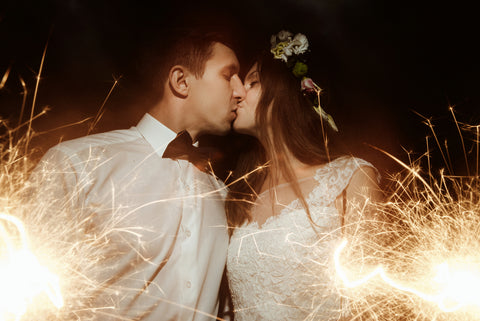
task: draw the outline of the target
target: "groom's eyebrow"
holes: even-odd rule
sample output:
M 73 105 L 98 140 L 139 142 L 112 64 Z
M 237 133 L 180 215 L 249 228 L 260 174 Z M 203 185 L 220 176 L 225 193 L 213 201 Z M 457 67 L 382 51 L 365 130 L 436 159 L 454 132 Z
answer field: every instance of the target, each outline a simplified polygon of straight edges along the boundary
M 222 67 L 222 72 L 227 72 L 233 74 L 234 74 L 238 73 L 239 69 L 239 66 L 235 64 L 231 64 L 227 66 L 226 65 L 223 69 Z

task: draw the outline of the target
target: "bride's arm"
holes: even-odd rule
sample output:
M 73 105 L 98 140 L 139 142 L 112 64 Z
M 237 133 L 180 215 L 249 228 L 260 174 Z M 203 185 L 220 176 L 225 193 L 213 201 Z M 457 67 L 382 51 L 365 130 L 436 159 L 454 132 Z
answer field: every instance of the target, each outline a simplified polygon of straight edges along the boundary
M 364 224 L 359 224 L 376 220 L 375 202 L 382 200 L 382 193 L 377 183 L 378 172 L 372 167 L 366 166 L 362 166 L 353 174 L 351 179 L 345 190 L 336 200 L 336 207 L 343 216 L 343 223 L 344 233 L 351 236 L 357 232 Z

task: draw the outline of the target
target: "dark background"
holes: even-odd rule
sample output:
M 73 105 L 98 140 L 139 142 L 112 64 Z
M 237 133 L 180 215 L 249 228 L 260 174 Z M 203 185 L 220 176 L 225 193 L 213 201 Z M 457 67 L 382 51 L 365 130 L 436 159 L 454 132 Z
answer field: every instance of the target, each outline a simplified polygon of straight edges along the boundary
M 458 121 L 476 126 L 480 120 L 480 95 L 478 34 L 480 25 L 474 6 L 460 1 L 443 4 L 427 1 L 321 0 L 286 0 L 268 1 L 248 0 L 232 2 L 210 1 L 113 1 L 48 0 L 44 1 L 9 1 L 0 3 L 0 78 L 10 66 L 10 76 L 0 92 L 0 116 L 9 121 L 11 127 L 17 124 L 22 104 L 22 87 L 18 77 L 24 78 L 28 89 L 26 118 L 30 113 L 36 78 L 45 45 L 49 42 L 37 97 L 36 112 L 49 105 L 49 113 L 34 122 L 33 127 L 39 134 L 32 143 L 43 150 L 60 141 L 86 135 L 90 122 L 64 127 L 96 115 L 116 78 L 120 80 L 105 105 L 105 113 L 93 132 L 98 132 L 135 125 L 149 106 L 143 96 L 144 85 L 138 75 L 138 60 L 150 40 L 160 41 L 169 26 L 203 23 L 233 29 L 242 44 L 238 53 L 242 61 L 258 43 L 268 44 L 270 35 L 284 29 L 306 34 L 311 44 L 310 75 L 324 90 L 322 105 L 334 118 L 341 131 L 338 137 L 345 150 L 371 161 L 383 170 L 395 170 L 399 168 L 393 161 L 368 145 L 373 145 L 407 161 L 406 151 L 413 151 L 413 160 L 426 151 L 426 136 L 430 136 L 430 149 L 437 149 L 430 130 L 416 112 L 431 119 L 442 148 L 447 138 L 452 166 L 458 174 L 466 173 L 460 140 L 449 106 L 453 106 Z M 470 166 L 476 165 L 475 130 L 464 134 Z M 435 151 L 432 159 L 435 169 L 446 165 Z

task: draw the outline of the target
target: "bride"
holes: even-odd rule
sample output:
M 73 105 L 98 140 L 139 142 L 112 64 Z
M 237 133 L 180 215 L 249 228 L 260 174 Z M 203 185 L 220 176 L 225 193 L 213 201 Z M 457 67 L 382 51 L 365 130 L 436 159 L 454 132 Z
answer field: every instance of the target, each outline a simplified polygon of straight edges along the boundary
M 320 89 L 310 78 L 306 78 L 307 67 L 305 58 L 308 48 L 307 38 L 301 34 L 296 35 L 283 31 L 272 37 L 272 50 L 260 55 L 245 77 L 246 97 L 238 104 L 237 117 L 233 125 L 236 131 L 253 137 L 253 143 L 249 151 L 242 155 L 233 174 L 239 180 L 232 185 L 227 198 L 226 209 L 231 235 L 231 241 L 228 252 L 227 273 L 236 320 L 337 320 L 348 315 L 348 307 L 336 287 L 333 265 L 333 253 L 346 230 L 344 227 L 360 217 L 353 204 L 363 204 L 378 194 L 378 173 L 371 164 L 361 159 L 343 156 L 332 160 L 324 142 L 327 130 L 337 130 L 333 118 L 320 107 L 319 100 Z

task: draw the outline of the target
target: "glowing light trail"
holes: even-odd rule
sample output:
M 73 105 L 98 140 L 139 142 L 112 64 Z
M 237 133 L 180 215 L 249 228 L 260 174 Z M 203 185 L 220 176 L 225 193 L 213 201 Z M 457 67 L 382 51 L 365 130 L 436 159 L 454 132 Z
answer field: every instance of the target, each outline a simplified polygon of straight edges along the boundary
M 14 217 L 0 212 L 0 321 L 13 320 L 19 320 L 26 311 L 29 304 L 34 298 L 43 293 L 45 293 L 54 305 L 58 308 L 63 307 L 63 299 L 60 291 L 59 280 L 57 276 L 53 274 L 45 267 L 40 264 L 34 254 L 29 250 L 27 237 L 25 229 L 21 221 Z
M 437 273 L 432 281 L 436 282 L 440 289 L 437 293 L 431 294 L 423 292 L 412 286 L 403 285 L 389 277 L 382 266 L 378 266 L 371 272 L 363 277 L 353 281 L 349 279 L 340 262 L 340 257 L 342 250 L 347 246 L 347 241 L 343 240 L 339 247 L 335 251 L 334 257 L 336 272 L 346 287 L 351 288 L 360 286 L 368 282 L 372 279 L 378 276 L 386 283 L 394 288 L 417 296 L 427 301 L 434 303 L 444 312 L 453 312 L 467 306 L 475 306 L 480 307 L 480 298 L 478 295 L 478 289 L 480 289 L 480 274 L 465 268 L 452 271 L 448 263 L 444 262 L 436 267 Z

